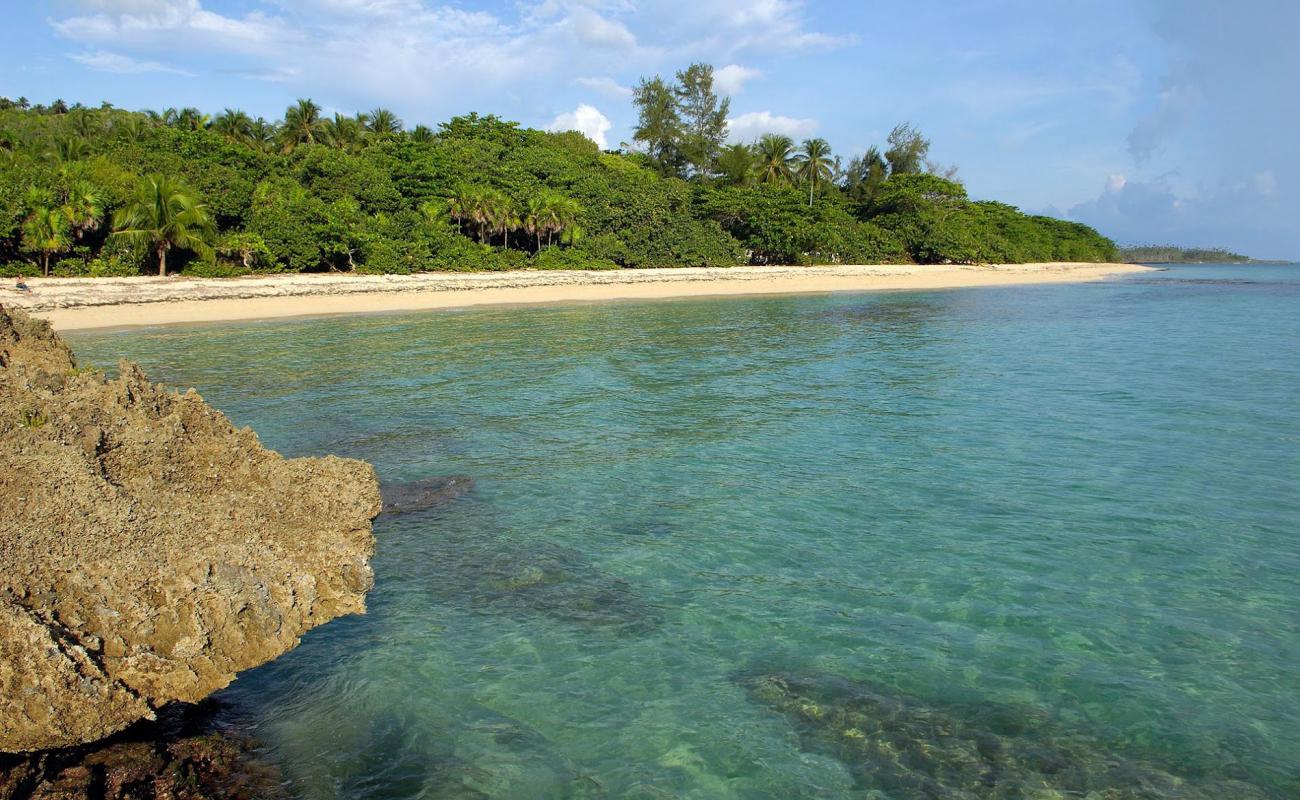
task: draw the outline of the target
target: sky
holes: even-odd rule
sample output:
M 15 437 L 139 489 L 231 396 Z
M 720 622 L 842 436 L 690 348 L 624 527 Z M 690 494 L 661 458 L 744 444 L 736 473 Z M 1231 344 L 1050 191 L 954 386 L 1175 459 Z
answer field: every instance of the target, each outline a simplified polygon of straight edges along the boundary
M 146 108 L 196 106 L 211 114 L 230 106 L 275 120 L 298 97 L 310 97 L 332 114 L 390 107 L 410 126 L 436 123 L 469 111 L 493 113 L 531 127 L 580 130 L 606 148 L 629 142 L 636 117 L 630 90 L 642 76 L 670 75 L 694 61 L 714 64 L 718 86 L 732 97 L 730 136 L 744 142 L 766 131 L 826 138 L 845 159 L 883 142 L 894 124 L 909 121 L 933 140 L 932 159 L 957 169 L 971 195 L 1090 224 L 1120 242 L 1228 247 L 1259 258 L 1300 258 L 1300 0 L 855 0 L 227 0 L 0 0 L 0 96 Z

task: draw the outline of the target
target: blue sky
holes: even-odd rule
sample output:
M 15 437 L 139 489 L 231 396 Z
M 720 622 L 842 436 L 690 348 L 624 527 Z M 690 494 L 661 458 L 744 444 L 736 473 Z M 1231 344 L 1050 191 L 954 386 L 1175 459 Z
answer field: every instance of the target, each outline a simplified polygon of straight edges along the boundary
M 1300 108 L 1296 91 L 1300 62 L 1293 40 L 1300 28 L 1300 3 L 1293 0 L 1035 0 L 841 2 L 786 0 L 74 0 L 7 1 L 0 38 L 0 95 L 138 108 L 194 105 L 212 113 L 230 105 L 274 119 L 296 97 L 310 96 L 331 112 L 392 107 L 410 126 L 477 109 L 539 127 L 578 128 L 610 147 L 628 139 L 635 116 L 627 91 L 640 76 L 672 72 L 695 60 L 713 63 L 732 98 L 733 135 L 744 140 L 766 130 L 824 137 L 846 158 L 882 141 L 895 123 L 910 120 L 932 138 L 937 162 L 956 165 L 971 194 L 1090 223 L 1120 241 L 1229 246 L 1260 257 L 1300 257 Z

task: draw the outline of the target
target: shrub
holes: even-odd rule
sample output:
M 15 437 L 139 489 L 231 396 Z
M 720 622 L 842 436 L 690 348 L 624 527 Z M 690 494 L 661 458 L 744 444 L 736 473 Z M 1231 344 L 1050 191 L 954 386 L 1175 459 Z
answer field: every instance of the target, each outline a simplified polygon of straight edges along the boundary
M 599 270 L 620 269 L 619 265 L 611 260 L 599 258 L 591 255 L 581 249 L 566 249 L 558 247 L 548 247 L 533 256 L 528 265 L 536 269 L 549 270 Z

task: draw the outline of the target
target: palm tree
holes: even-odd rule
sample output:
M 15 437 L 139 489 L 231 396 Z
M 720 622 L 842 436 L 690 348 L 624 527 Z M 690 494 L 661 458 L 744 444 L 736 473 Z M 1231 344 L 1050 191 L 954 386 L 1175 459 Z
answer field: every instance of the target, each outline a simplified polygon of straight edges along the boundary
M 209 121 L 209 117 L 201 113 L 198 108 L 188 107 L 178 111 L 174 108 L 169 108 L 164 112 L 163 119 L 166 124 L 183 130 L 196 131 L 206 127 Z
M 86 141 L 77 135 L 61 135 L 55 137 L 52 148 L 49 152 L 49 157 L 58 164 L 65 165 L 80 160 L 89 154 L 89 147 Z
M 71 129 L 79 136 L 88 139 L 92 138 L 103 131 L 103 124 L 100 117 L 87 109 L 79 109 L 70 116 Z
M 411 140 L 417 142 L 425 143 L 433 141 L 434 137 L 434 132 L 427 126 L 420 124 L 413 129 L 410 134 Z
M 809 187 L 809 206 L 813 206 L 814 192 L 818 184 L 823 181 L 830 182 L 834 173 L 830 145 L 824 138 L 804 140 L 801 151 L 794 157 L 797 173 L 801 180 L 806 181 Z
M 66 216 L 60 210 L 44 205 L 36 207 L 23 224 L 22 235 L 24 250 L 40 253 L 43 273 L 47 278 L 50 274 L 49 258 L 50 254 L 65 249 L 69 244 Z
M 794 143 L 788 136 L 776 134 L 764 134 L 756 144 L 758 165 L 758 174 L 760 182 L 779 186 L 789 184 L 792 176 L 791 167 Z
M 490 197 L 489 213 L 492 226 L 495 232 L 503 235 L 503 246 L 509 249 L 509 232 L 523 224 L 516 204 L 509 197 L 499 192 L 493 191 Z
M 577 219 L 582 213 L 582 207 L 577 201 L 555 190 L 547 189 L 530 199 L 527 212 L 523 222 L 525 230 L 537 237 L 537 251 L 542 249 L 541 238 L 544 233 L 547 239 L 547 246 L 551 246 L 555 233 L 562 233 L 561 242 L 571 244 L 581 236 L 581 230 L 577 225 Z
M 94 186 L 86 181 L 75 181 L 68 190 L 65 203 L 61 209 L 68 222 L 75 237 L 79 238 L 95 230 L 102 221 L 102 205 Z
M 364 128 L 361 122 L 356 118 L 346 116 L 336 113 L 333 119 L 323 120 L 321 138 L 325 142 L 341 150 L 354 150 L 361 146 L 363 139 Z
M 115 214 L 115 234 L 129 241 L 145 243 L 152 248 L 158 259 L 160 277 L 166 275 L 167 252 L 174 247 L 191 250 L 206 259 L 212 259 L 214 254 L 210 243 L 216 233 L 216 228 L 204 205 L 196 194 L 177 179 L 163 175 L 152 175 L 143 179 L 139 185 L 135 197 Z
M 249 141 L 256 149 L 266 152 L 271 150 L 276 139 L 279 135 L 279 128 L 260 116 L 251 123 L 249 130 Z
M 253 120 L 249 115 L 241 110 L 226 108 L 223 113 L 219 115 L 213 120 L 211 128 L 231 143 L 248 143 L 252 135 Z
M 146 127 L 145 118 L 135 114 L 113 121 L 112 132 L 119 140 L 129 143 L 135 143 L 143 136 Z
M 724 181 L 734 186 L 744 186 L 749 184 L 753 177 L 756 158 L 754 148 L 745 144 L 734 144 L 722 149 L 717 160 L 717 169 Z
M 399 133 L 402 128 L 402 121 L 390 110 L 383 108 L 376 108 L 367 115 L 368 122 L 367 127 L 371 132 L 381 136 Z
M 286 109 L 284 120 L 281 132 L 284 141 L 283 149 L 286 153 L 292 151 L 297 145 L 305 143 L 310 144 L 315 143 L 322 128 L 319 107 L 309 99 L 299 99 L 296 104 Z

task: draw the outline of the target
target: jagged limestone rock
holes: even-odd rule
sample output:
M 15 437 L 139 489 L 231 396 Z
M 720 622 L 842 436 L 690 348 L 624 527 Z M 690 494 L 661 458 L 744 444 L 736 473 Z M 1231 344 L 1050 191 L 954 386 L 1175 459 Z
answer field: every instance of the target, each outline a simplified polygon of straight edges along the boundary
M 172 701 L 194 702 L 227 685 L 239 671 L 263 664 L 295 646 L 304 632 L 343 614 L 361 613 L 373 578 L 369 563 L 374 547 L 371 522 L 381 509 L 374 469 L 363 462 L 332 457 L 288 459 L 262 447 L 251 429 L 238 429 L 192 390 L 182 395 L 150 383 L 140 369 L 124 361 L 115 381 L 77 367 L 70 351 L 44 322 L 0 308 L 0 751 L 17 752 L 77 745 L 112 734 Z

